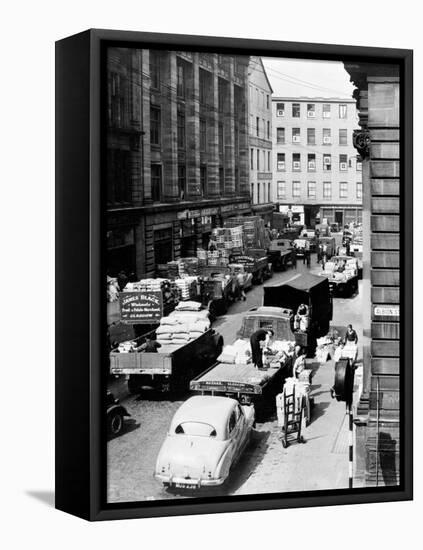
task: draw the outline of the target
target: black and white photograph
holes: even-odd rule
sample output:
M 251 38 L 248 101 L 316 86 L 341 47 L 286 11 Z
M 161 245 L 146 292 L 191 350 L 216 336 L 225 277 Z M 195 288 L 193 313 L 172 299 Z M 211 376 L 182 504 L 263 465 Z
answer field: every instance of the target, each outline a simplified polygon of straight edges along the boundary
M 166 49 L 112 44 L 105 49 L 103 119 L 106 132 L 102 147 L 106 278 L 102 299 L 107 300 L 107 355 L 105 359 L 107 504 L 335 491 L 401 486 L 400 391 L 400 103 L 401 73 L 399 65 L 348 59 L 342 60 L 230 54 L 226 52 Z

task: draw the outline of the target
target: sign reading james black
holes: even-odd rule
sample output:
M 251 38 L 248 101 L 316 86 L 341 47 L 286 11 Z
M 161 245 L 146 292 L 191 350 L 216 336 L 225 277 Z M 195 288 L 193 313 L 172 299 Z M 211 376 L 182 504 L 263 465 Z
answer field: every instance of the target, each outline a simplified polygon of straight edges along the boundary
M 146 292 L 138 291 L 120 293 L 120 299 L 121 321 L 130 324 L 151 324 L 160 321 L 163 313 L 163 308 L 162 293 L 159 291 L 150 291 Z

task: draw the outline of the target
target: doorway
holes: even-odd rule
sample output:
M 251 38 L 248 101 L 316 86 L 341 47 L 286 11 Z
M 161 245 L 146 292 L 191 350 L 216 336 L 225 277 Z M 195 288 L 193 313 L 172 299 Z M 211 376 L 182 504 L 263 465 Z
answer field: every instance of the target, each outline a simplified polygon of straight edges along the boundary
M 343 228 L 344 224 L 343 222 L 344 220 L 344 215 L 343 211 L 339 210 L 335 210 L 335 223 L 338 223 L 339 227 Z

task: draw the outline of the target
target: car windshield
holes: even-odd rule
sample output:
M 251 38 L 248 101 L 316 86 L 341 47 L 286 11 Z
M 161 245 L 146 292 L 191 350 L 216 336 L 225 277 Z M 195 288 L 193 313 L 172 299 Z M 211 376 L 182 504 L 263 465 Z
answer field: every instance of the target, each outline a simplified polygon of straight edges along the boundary
M 182 434 L 194 436 L 211 437 L 216 437 L 217 433 L 215 428 L 211 425 L 207 423 L 197 422 L 183 422 L 177 426 L 175 430 L 175 434 Z
M 307 242 L 303 239 L 299 239 L 295 241 L 296 246 L 299 247 L 305 247 L 305 242 Z

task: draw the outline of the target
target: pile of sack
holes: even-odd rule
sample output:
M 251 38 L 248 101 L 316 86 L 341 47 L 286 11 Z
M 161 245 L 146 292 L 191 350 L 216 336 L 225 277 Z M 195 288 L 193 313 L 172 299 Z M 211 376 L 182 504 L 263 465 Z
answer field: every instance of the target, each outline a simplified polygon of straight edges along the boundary
M 163 346 L 179 346 L 184 345 L 194 340 L 200 336 L 210 328 L 210 322 L 207 310 L 197 311 L 178 311 L 174 310 L 169 316 L 161 318 L 160 326 L 156 329 L 157 341 Z

